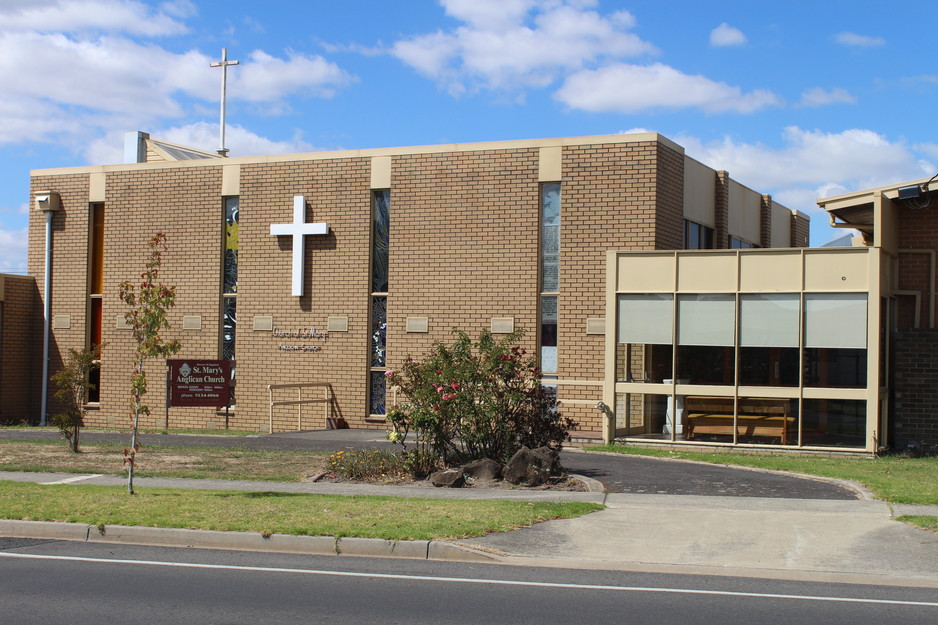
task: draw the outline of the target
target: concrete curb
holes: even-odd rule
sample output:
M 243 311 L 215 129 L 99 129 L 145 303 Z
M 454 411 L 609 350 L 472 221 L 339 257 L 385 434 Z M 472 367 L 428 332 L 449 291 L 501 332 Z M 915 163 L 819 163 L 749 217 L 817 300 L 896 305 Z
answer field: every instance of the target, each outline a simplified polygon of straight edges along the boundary
M 253 532 L 238 532 L 112 525 L 100 526 L 74 523 L 13 520 L 0 520 L 0 535 L 10 537 L 100 543 L 129 544 L 151 546 L 197 548 L 316 555 L 405 558 L 410 559 L 473 562 L 494 562 L 503 560 L 499 556 L 465 546 L 443 541 L 421 540 L 406 540 L 398 541 L 364 538 L 342 538 L 330 536 L 303 536 L 276 534 L 266 536 Z

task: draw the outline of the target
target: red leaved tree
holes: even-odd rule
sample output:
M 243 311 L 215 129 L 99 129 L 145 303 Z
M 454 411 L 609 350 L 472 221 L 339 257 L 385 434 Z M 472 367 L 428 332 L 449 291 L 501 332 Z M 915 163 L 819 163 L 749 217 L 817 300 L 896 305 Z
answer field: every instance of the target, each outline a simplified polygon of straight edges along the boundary
M 163 330 L 170 328 L 166 313 L 175 305 L 175 286 L 167 286 L 158 281 L 163 252 L 168 251 L 165 234 L 159 233 L 147 242 L 150 252 L 145 271 L 140 274 L 139 284 L 126 281 L 119 286 L 119 298 L 131 308 L 124 316 L 126 322 L 130 327 L 136 344 L 132 382 L 133 431 L 130 449 L 125 450 L 125 462 L 128 466 L 128 493 L 134 495 L 133 484 L 135 457 L 140 447 L 137 439 L 140 414 L 149 414 L 149 408 L 142 400 L 147 391 L 146 360 L 152 358 L 164 358 L 177 352 L 181 344 L 175 339 L 164 341 L 160 335 Z

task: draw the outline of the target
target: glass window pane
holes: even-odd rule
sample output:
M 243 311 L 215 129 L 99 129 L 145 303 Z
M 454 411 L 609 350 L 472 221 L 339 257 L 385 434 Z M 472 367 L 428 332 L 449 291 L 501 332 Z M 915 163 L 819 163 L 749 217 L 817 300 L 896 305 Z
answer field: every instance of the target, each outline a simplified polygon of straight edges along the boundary
M 552 183 L 542 185 L 541 190 L 541 292 L 554 292 L 559 291 L 559 261 L 560 239 L 560 184 Z
M 542 373 L 556 373 L 558 358 L 557 326 L 558 320 L 557 309 L 558 303 L 557 296 L 542 296 L 541 301 L 541 319 L 540 342 L 541 347 L 540 360 L 540 365 Z
M 222 359 L 231 360 L 235 360 L 235 346 L 237 315 L 236 313 L 237 299 L 233 297 L 223 298 L 222 343 Z
M 867 345 L 867 293 L 822 293 L 820 294 L 805 294 L 805 346 L 813 348 L 844 348 L 865 349 Z
M 799 347 L 799 317 L 800 299 L 798 294 L 743 294 L 740 303 L 740 345 L 744 347 Z
M 618 318 L 618 343 L 663 344 L 671 345 L 673 341 L 673 294 L 625 294 L 618 296 L 619 313 Z
M 372 292 L 379 293 L 388 292 L 389 288 L 389 232 L 390 190 L 385 190 L 374 191 L 373 220 L 373 249 Z
M 805 446 L 825 446 L 866 447 L 866 402 L 857 400 L 805 399 L 803 403 L 803 423 L 802 441 Z
M 734 346 L 735 296 L 724 294 L 701 294 L 699 295 L 680 295 L 678 301 L 678 345 L 715 346 Z
M 369 413 L 370 415 L 382 415 L 386 414 L 386 376 L 384 371 L 374 371 L 370 373 Z
M 383 296 L 372 298 L 372 324 L 371 367 L 386 367 L 386 341 L 387 319 L 387 298 Z
M 239 225 L 239 197 L 226 197 L 225 202 L 225 245 L 224 268 L 224 293 L 237 293 L 238 271 Z
M 103 255 L 104 237 L 104 205 L 100 203 L 96 203 L 91 206 L 91 256 L 90 294 L 102 294 L 104 281 L 103 277 L 104 269 Z

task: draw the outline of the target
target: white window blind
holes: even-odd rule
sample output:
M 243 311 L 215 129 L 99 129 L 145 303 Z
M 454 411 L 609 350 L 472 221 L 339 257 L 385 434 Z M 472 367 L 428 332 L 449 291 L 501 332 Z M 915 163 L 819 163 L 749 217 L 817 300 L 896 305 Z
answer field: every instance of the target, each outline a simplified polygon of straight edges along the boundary
M 726 294 L 701 294 L 699 295 L 680 295 L 678 301 L 678 344 L 700 346 L 730 346 L 734 345 L 735 296 Z
M 790 347 L 797 348 L 799 344 L 799 321 L 800 295 L 793 294 L 741 294 L 740 309 L 740 346 L 745 347 Z
M 823 293 L 821 294 L 805 294 L 805 346 L 811 348 L 846 348 L 865 349 L 867 345 L 867 293 Z
M 618 343 L 651 344 L 673 344 L 673 294 L 624 294 L 618 296 L 619 313 L 618 318 Z

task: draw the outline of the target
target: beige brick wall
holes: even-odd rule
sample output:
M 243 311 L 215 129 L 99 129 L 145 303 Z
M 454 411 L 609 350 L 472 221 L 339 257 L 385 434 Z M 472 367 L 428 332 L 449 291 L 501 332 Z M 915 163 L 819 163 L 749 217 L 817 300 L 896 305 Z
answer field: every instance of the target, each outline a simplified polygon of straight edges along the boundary
M 489 328 L 491 317 L 514 317 L 516 330 L 525 331 L 524 343 L 532 351 L 537 341 L 539 203 L 538 152 L 535 148 L 471 153 L 403 156 L 392 159 L 388 355 L 391 368 L 399 367 L 406 357 L 422 357 L 435 341 L 452 342 L 455 327 L 476 338 L 481 330 Z M 428 316 L 430 332 L 423 334 L 405 332 L 406 316 Z
M 240 243 L 237 350 L 237 423 L 244 428 L 263 429 L 268 425 L 268 383 L 331 383 L 336 397 L 332 415 L 345 418 L 354 428 L 364 425 L 368 344 L 368 309 L 370 298 L 370 158 L 353 158 L 241 166 L 239 239 Z M 329 223 L 330 235 L 306 237 L 305 289 L 303 297 L 291 297 L 292 237 L 270 235 L 270 224 L 293 222 L 293 195 L 307 196 L 307 221 Z M 326 331 L 328 316 L 349 316 L 348 332 L 331 333 L 327 339 L 302 340 L 276 338 L 269 332 L 252 330 L 255 315 L 272 316 L 276 329 L 295 331 L 300 328 Z M 325 427 L 323 406 L 305 404 L 300 411 L 305 429 Z M 296 406 L 275 408 L 275 430 L 297 428 Z M 319 345 L 320 352 L 280 352 L 280 344 Z M 295 391 L 281 390 L 274 399 L 295 399 Z M 307 391 L 303 398 L 321 397 L 321 391 Z
M 41 343 L 41 323 L 37 323 L 37 311 L 40 304 L 36 281 L 31 277 L 0 274 L 0 424 L 38 421 L 39 412 L 37 384 L 41 373 L 41 358 L 35 358 L 36 345 Z
M 259 162 L 240 161 L 240 249 L 237 344 L 237 408 L 230 425 L 259 431 L 268 428 L 268 383 L 329 383 L 335 395 L 331 416 L 342 417 L 353 427 L 385 428 L 384 421 L 367 419 L 370 326 L 371 157 L 351 154 Z M 388 301 L 388 366 L 396 369 L 406 356 L 421 357 L 435 341 L 451 341 L 453 327 L 475 336 L 495 317 L 513 317 L 532 353 L 538 337 L 539 147 L 510 145 L 503 148 L 402 153 L 391 156 L 390 283 Z M 129 332 L 115 328 L 115 318 L 125 310 L 117 298 L 117 284 L 142 272 L 148 238 L 162 230 L 170 242 L 162 280 L 177 287 L 178 296 L 167 337 L 182 340 L 181 359 L 218 357 L 222 252 L 222 163 L 189 163 L 117 167 L 106 173 L 104 337 L 109 344 L 104 356 L 102 399 L 89 424 L 129 425 L 129 376 L 133 346 Z M 586 333 L 586 319 L 604 317 L 605 251 L 611 249 L 677 249 L 682 245 L 684 156 L 664 141 L 643 140 L 563 146 L 562 150 L 559 325 L 559 379 L 597 382 L 603 379 L 604 336 Z M 63 210 L 55 216 L 55 274 L 52 312 L 72 314 L 72 329 L 55 332 L 53 354 L 86 345 L 88 218 L 88 173 L 34 176 L 34 190 L 54 189 L 62 195 Z M 329 223 L 330 235 L 306 237 L 305 296 L 290 296 L 292 237 L 270 235 L 270 224 L 291 222 L 294 195 L 307 196 L 307 221 Z M 592 403 L 600 399 L 600 387 L 560 386 L 560 395 L 565 413 L 579 421 L 583 431 L 597 433 L 602 427 Z M 348 330 L 317 339 L 282 338 L 251 328 L 256 316 L 271 316 L 275 330 L 326 329 L 329 316 L 348 316 Z M 324 427 L 322 405 L 302 407 L 276 407 L 274 430 Z M 170 426 L 199 428 L 222 423 L 214 408 L 173 408 L 170 413 Z M 150 426 L 164 423 L 163 363 L 151 363 Z M 41 285 L 43 224 L 40 215 L 31 220 L 29 268 Z M 406 317 L 428 317 L 429 333 L 406 333 Z M 202 330 L 182 330 L 184 315 L 201 315 Z M 282 351 L 279 345 L 317 345 L 319 351 Z M 280 391 L 276 399 L 294 399 L 296 391 Z
M 563 156 L 563 179 L 561 188 L 560 281 L 558 343 L 560 380 L 601 381 L 603 377 L 604 336 L 586 334 L 586 318 L 605 316 L 605 250 L 677 249 L 681 246 L 683 217 L 683 156 L 668 147 L 650 141 L 638 143 L 597 145 L 565 148 Z M 561 411 L 579 422 L 581 430 L 596 432 L 601 430 L 600 415 L 590 403 L 564 405 Z M 560 399 L 598 402 L 601 398 L 601 388 L 561 385 L 559 391 Z

